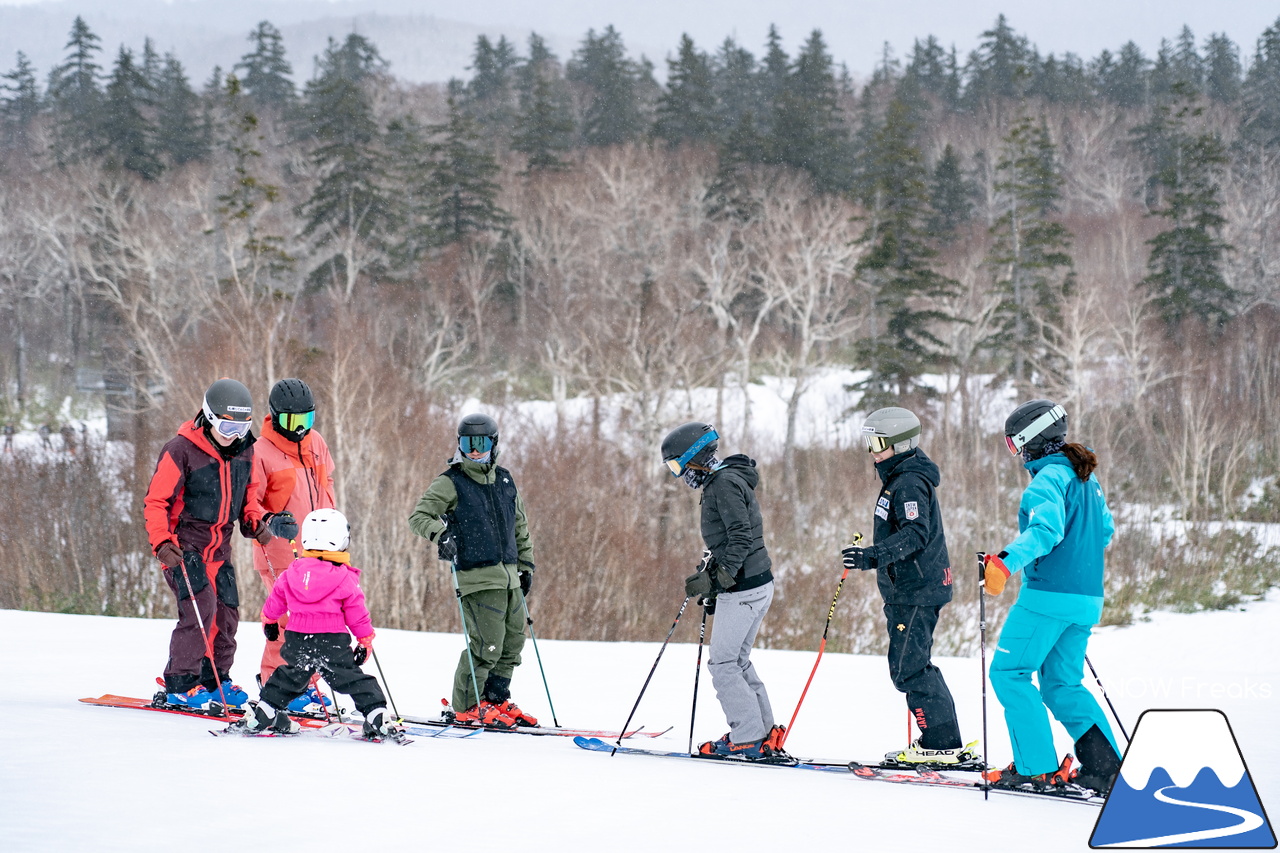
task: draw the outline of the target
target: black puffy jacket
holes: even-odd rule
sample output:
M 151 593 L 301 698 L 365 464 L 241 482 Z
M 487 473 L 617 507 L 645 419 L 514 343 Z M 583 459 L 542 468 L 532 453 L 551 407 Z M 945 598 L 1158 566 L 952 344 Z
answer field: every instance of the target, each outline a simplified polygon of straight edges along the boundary
M 761 512 L 754 491 L 760 480 L 755 461 L 743 454 L 736 454 L 725 459 L 708 478 L 702 488 L 701 513 L 701 533 L 705 544 L 718 564 L 735 577 L 736 584 L 726 591 L 737 591 L 759 587 L 772 580 L 771 561 L 764 544 Z
M 920 448 L 875 463 L 883 484 L 875 510 L 873 554 L 876 560 L 878 586 L 885 603 L 905 605 L 939 605 L 950 601 L 953 593 L 951 568 L 936 490 L 940 482 L 940 469 Z

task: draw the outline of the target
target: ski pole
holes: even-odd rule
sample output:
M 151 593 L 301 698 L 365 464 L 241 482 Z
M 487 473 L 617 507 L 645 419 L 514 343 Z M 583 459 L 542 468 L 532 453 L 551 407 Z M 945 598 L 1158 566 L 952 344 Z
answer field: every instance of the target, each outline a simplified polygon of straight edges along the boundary
M 839 580 L 835 594 L 833 598 L 819 646 L 817 658 L 787 727 L 780 740 L 780 748 L 784 747 L 793 727 L 794 723 L 822 657 L 827 643 L 829 630 L 834 614 L 839 596 L 842 590 L 843 584 L 848 576 L 850 568 L 846 566 Z M 863 534 L 856 531 L 851 544 L 856 545 L 863 540 Z
M 617 750 L 638 707 L 669 641 L 690 599 L 686 596 L 664 641 L 644 683 L 631 712 L 619 733 L 618 739 L 610 755 L 615 755 Z
M 185 552 L 184 558 L 180 563 L 184 580 L 191 604 L 196 616 L 197 623 L 205 645 L 206 656 L 210 663 L 213 676 L 218 684 L 218 691 L 223 711 L 222 717 L 229 716 L 226 711 L 228 706 L 222 684 L 222 680 L 218 672 L 210 637 L 205 627 L 195 594 L 192 589 L 186 565 Z M 217 604 L 216 580 L 211 582 L 214 588 L 213 592 L 215 613 Z M 206 566 L 206 580 L 208 574 Z
M 386 679 L 376 652 L 371 645 L 370 652 L 377 668 L 393 712 L 397 720 L 401 719 L 389 689 L 389 685 Z M 337 707 L 335 696 L 335 708 Z M 474 669 L 473 671 L 473 682 L 474 680 Z
M 474 666 L 474 659 L 471 651 L 469 634 L 468 633 L 460 588 L 457 578 L 457 563 L 456 558 L 451 561 L 451 576 L 456 597 L 458 602 L 463 635 L 473 688 L 475 692 L 477 705 L 481 698 Z
M 688 751 L 692 754 L 693 750 L 694 725 L 696 718 L 696 709 L 703 647 L 704 643 L 707 612 L 705 603 L 703 603 L 703 611 L 699 633 L 699 639 L 692 704 Z
M 525 612 L 526 621 L 533 644 L 538 665 L 552 715 L 554 725 L 558 728 L 559 724 L 551 697 L 536 638 L 533 628 L 533 621 L 523 591 L 521 591 L 522 606 Z
M 979 575 L 979 600 L 980 606 L 979 621 L 982 689 L 981 696 L 982 722 L 983 766 L 989 768 L 988 753 L 987 706 L 987 696 L 986 645 L 985 582 L 985 552 L 977 552 Z M 989 784 L 984 775 L 983 780 L 984 800 L 989 799 Z
M 1125 738 L 1126 743 L 1130 742 L 1130 738 L 1128 734 L 1097 673 L 1087 654 L 1085 654 L 1085 661 L 1089 668 L 1116 721 L 1117 724 Z

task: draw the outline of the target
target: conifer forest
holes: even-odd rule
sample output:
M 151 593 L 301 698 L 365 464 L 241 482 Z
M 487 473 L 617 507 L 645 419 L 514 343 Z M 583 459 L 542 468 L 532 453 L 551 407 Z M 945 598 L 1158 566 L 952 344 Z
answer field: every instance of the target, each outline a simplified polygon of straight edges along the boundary
M 1280 509 L 1280 19 L 1249 45 L 1181 28 L 1147 56 L 1132 41 L 1093 57 L 1043 54 L 1000 16 L 967 57 L 925 35 L 860 79 L 835 62 L 820 30 L 786 48 L 776 27 L 755 43 L 672 44 L 660 71 L 611 27 L 587 32 L 571 55 L 557 56 L 536 33 L 524 44 L 478 37 L 468 80 L 407 84 L 364 35 L 333 37 L 321 57 L 292 56 L 276 27 L 263 20 L 208 81 L 190 80 L 180 57 L 143 45 L 105 45 L 81 17 L 70 24 L 62 64 L 38 69 L 21 53 L 0 79 L 0 419 L 24 431 L 48 425 L 55 453 L 3 453 L 0 469 L 0 607 L 137 616 L 166 616 L 171 605 L 143 531 L 141 498 L 161 447 L 219 376 L 235 377 L 252 389 L 260 420 L 271 384 L 292 375 L 317 393 L 317 427 L 335 453 L 338 506 L 352 521 L 352 550 L 378 627 L 457 631 L 450 574 L 405 523 L 416 500 L 453 451 L 456 422 L 476 400 L 501 423 L 503 453 L 528 506 L 539 578 L 530 600 L 540 635 L 567 639 L 650 640 L 663 635 L 698 559 L 697 496 L 662 468 L 657 445 L 682 420 L 732 421 L 720 444 L 760 459 L 765 532 L 779 586 L 762 645 L 811 648 L 840 574 L 840 546 L 870 525 L 879 480 L 857 440 L 802 441 L 796 422 L 802 396 L 824 372 L 851 370 L 847 406 L 830 414 L 832 434 L 849 435 L 877 407 L 907 405 L 925 422 L 922 445 L 943 470 L 940 495 L 957 588 L 937 632 L 940 653 L 968 653 L 978 642 L 974 551 L 998 549 L 1016 534 L 1018 498 L 1027 476 L 1001 441 L 1004 419 L 1015 403 L 1043 396 L 1067 407 L 1072 439 L 1093 447 L 1119 530 L 1108 554 L 1108 623 L 1129 623 L 1149 609 L 1230 608 L 1280 582 L 1280 553 L 1265 536 Z M 831 634 L 832 650 L 880 652 L 885 635 L 873 576 L 849 578 Z M 744 390 L 765 381 L 781 389 L 786 419 L 780 446 L 765 448 Z M 246 620 L 255 618 L 262 595 L 238 542 Z M 59 429 L 106 413 L 105 433 Z M 714 389 L 715 410 L 693 406 L 689 389 Z M 524 417 L 526 401 L 544 401 L 549 417 Z

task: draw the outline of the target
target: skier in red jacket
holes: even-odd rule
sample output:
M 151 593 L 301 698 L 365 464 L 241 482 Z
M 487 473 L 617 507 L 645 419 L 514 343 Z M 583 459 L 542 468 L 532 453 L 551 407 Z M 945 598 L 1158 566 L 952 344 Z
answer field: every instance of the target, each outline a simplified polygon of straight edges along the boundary
M 226 377 L 213 383 L 205 392 L 201 413 L 183 425 L 162 450 L 144 500 L 144 517 L 151 548 L 161 563 L 166 582 L 175 595 L 178 613 L 158 702 L 205 709 L 213 701 L 238 708 L 247 700 L 247 694 L 230 681 L 230 670 L 234 660 L 239 600 L 234 566 L 230 563 L 230 535 L 237 521 L 243 535 L 264 544 L 274 536 L 292 538 L 297 535 L 297 522 L 290 513 L 263 514 L 252 477 L 253 437 L 250 431 L 253 404 L 246 386 Z

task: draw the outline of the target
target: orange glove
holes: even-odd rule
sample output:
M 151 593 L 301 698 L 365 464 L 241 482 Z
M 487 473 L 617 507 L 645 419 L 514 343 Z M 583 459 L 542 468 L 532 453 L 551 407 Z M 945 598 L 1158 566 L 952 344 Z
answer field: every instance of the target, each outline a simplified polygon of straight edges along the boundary
M 361 638 L 357 638 L 357 643 L 367 649 L 372 651 L 372 644 L 376 634 L 376 633 L 372 631 L 368 636 Z
M 1010 570 L 1006 567 L 1001 557 L 995 554 L 987 554 L 985 558 L 984 575 L 984 589 L 988 595 L 997 596 L 1001 594 L 1011 574 Z

